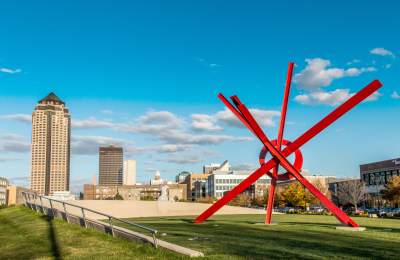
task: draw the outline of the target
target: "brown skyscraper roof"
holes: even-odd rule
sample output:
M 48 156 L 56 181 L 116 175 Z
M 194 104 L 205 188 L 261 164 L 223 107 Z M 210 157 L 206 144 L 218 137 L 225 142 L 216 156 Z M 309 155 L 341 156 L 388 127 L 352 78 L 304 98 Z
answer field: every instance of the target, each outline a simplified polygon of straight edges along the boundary
M 65 104 L 55 93 L 51 92 L 47 95 L 47 96 L 39 101 L 39 103 L 42 103 L 48 101 L 52 101 L 58 103 Z

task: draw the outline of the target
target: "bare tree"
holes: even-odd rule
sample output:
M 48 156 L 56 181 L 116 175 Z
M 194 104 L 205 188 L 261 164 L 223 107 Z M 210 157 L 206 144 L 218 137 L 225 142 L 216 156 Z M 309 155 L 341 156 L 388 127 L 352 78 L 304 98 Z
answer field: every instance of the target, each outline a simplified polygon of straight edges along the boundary
M 345 181 L 338 183 L 338 187 L 337 194 L 338 199 L 341 204 L 349 204 L 347 203 L 354 205 L 355 209 L 356 212 L 357 210 L 357 204 L 365 200 L 366 190 L 363 182 L 359 180 L 348 180 L 350 181 Z

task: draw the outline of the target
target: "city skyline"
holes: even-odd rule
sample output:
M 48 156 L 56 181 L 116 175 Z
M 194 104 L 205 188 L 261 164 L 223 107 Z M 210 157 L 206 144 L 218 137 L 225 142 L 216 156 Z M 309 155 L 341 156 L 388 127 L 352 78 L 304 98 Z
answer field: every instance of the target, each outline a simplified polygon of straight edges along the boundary
M 359 164 L 400 157 L 400 138 L 397 133 L 400 103 L 399 71 L 398 58 L 400 51 L 396 45 L 399 36 L 393 33 L 400 25 L 393 4 L 379 5 L 366 1 L 361 8 L 355 3 L 328 5 L 290 3 L 297 12 L 284 13 L 280 10 L 289 2 L 267 5 L 260 2 L 252 6 L 231 3 L 223 14 L 217 11 L 227 6 L 227 2 L 214 3 L 206 1 L 195 5 L 176 2 L 161 6 L 165 10 L 159 14 L 152 4 L 125 3 L 110 6 L 99 2 L 93 11 L 91 6 L 82 6 L 73 13 L 74 3 L 66 3 L 71 9 L 62 9 L 55 3 L 42 3 L 36 7 L 28 1 L 26 9 L 15 10 L 7 2 L 1 12 L 0 20 L 4 26 L 0 30 L 8 35 L 7 41 L 1 42 L 0 63 L 0 84 L 2 91 L 0 98 L 0 169 L 5 177 L 15 181 L 21 180 L 26 183 L 29 174 L 30 112 L 38 100 L 53 91 L 67 103 L 72 115 L 71 184 L 79 186 L 90 181 L 92 174 L 98 175 L 98 147 L 111 144 L 123 146 L 126 159 L 136 159 L 138 182 L 148 181 L 158 169 L 164 178 L 172 180 L 179 171 L 187 170 L 200 173 L 203 165 L 229 160 L 234 168 L 256 168 L 258 162 L 254 160 L 260 148 L 258 144 L 245 129 L 241 128 L 216 97 L 218 91 L 228 95 L 238 94 L 262 121 L 266 132 L 273 140 L 276 136 L 286 70 L 288 61 L 296 62 L 293 90 L 289 103 L 288 124 L 285 131 L 289 139 L 294 139 L 338 105 L 375 78 L 381 79 L 383 86 L 380 91 L 340 120 L 302 149 L 305 159 L 304 166 L 310 173 L 353 177 L 359 175 Z M 22 47 L 20 43 L 27 36 L 31 37 L 31 44 Z M 16 21 L 23 16 L 27 22 L 23 27 Z

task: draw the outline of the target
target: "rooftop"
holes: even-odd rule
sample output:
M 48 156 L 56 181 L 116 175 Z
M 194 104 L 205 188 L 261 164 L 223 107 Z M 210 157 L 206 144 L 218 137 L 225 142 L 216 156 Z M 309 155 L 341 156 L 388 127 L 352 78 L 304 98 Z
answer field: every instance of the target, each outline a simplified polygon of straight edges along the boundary
M 50 92 L 47 96 L 39 101 L 39 103 L 46 103 L 51 101 L 52 102 L 58 103 L 61 104 L 65 104 L 54 92 Z

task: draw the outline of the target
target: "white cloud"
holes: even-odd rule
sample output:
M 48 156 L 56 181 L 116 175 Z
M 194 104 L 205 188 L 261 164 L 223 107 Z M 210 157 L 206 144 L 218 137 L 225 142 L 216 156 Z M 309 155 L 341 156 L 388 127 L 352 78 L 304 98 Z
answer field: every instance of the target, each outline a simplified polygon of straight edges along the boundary
M 226 109 L 211 115 L 205 114 L 191 114 L 192 121 L 191 126 L 193 130 L 198 131 L 218 131 L 223 130 L 220 124 L 224 124 L 231 127 L 237 127 L 241 128 L 244 127 L 242 123 L 237 118 L 229 109 L 225 108 Z M 280 111 L 269 110 L 255 109 L 249 109 L 249 110 L 257 121 L 261 126 L 270 127 L 274 127 L 276 124 L 274 120 L 280 116 Z
M 386 70 L 387 69 L 388 69 L 392 67 L 392 64 L 387 64 L 384 66 Z
M 379 97 L 383 96 L 382 94 L 377 91 L 376 91 L 373 93 L 363 101 L 366 102 L 375 101 L 379 99 Z
M 149 112 L 148 112 L 144 115 L 139 117 L 139 118 L 138 122 L 142 124 L 156 124 L 173 125 L 180 126 L 182 122 L 182 120 L 172 113 L 168 111 L 151 111 Z
M 259 167 L 259 164 L 258 166 L 253 164 L 248 163 L 244 163 L 244 164 L 235 165 L 231 167 L 232 170 L 239 171 L 249 171 L 247 172 L 253 171 Z
M 254 117 L 261 126 L 270 127 L 274 127 L 276 124 L 274 120 L 274 119 L 279 117 L 281 112 L 277 111 L 271 110 L 266 110 L 251 108 L 253 109 L 249 109 L 249 110 Z M 239 120 L 230 110 L 226 108 L 225 110 L 217 112 L 215 116 L 217 120 L 226 124 L 229 126 L 238 127 L 244 127 L 242 123 Z
M 22 70 L 20 69 L 14 69 L 6 68 L 2 67 L 4 68 L 0 68 L 0 72 L 10 74 L 16 74 L 22 72 Z
M 192 129 L 196 130 L 197 131 L 219 131 L 223 129 L 223 128 L 217 125 L 217 120 L 218 119 L 213 116 L 205 114 L 192 114 L 191 117 L 192 121 L 191 125 Z
M 6 133 L 8 134 L 2 134 L 0 137 L 0 152 L 4 152 L 25 153 L 30 151 L 30 145 L 29 141 L 26 140 L 25 137 L 20 135 L 11 133 Z
M 210 63 L 209 66 L 209 67 L 214 68 L 221 67 L 221 65 L 219 64 L 214 63 Z
M 312 105 L 323 104 L 333 106 L 335 106 L 345 101 L 350 97 L 351 97 L 350 90 L 348 89 L 337 89 L 333 91 L 324 92 L 326 91 L 319 91 L 313 92 L 306 94 L 298 95 L 293 99 L 299 103 L 306 105 Z
M 354 59 L 346 63 L 348 65 L 357 64 L 355 63 L 359 63 L 362 61 L 358 59 Z
M 14 140 L 8 141 L 5 140 L 0 143 L 0 151 L 5 152 L 6 152 L 25 153 L 30 151 L 30 143 L 26 141 L 18 141 Z
M 170 157 L 161 159 L 161 161 L 172 163 L 181 164 L 192 164 L 201 162 L 203 160 L 199 157 L 195 156 L 191 155 L 192 156 L 174 157 Z
M 4 115 L 0 117 L 1 118 L 9 120 L 13 120 L 26 123 L 31 123 L 32 119 L 32 116 L 28 114 L 11 114 L 9 115 Z
M 228 141 L 249 141 L 253 138 L 245 137 L 237 137 L 229 135 L 221 135 L 199 134 L 193 134 L 181 131 L 170 131 L 168 132 L 162 133 L 159 135 L 159 139 L 167 143 L 188 144 L 204 145 L 213 144 L 219 144 Z
M 90 118 L 82 120 L 74 119 L 71 122 L 71 126 L 74 128 L 86 129 L 91 128 L 110 128 L 115 126 L 115 124 L 111 122 L 102 120 L 99 120 L 95 118 Z
M 29 152 L 30 150 L 30 145 L 28 142 L 16 141 L 8 141 L 3 143 L 1 148 L 0 149 L 1 150 L 7 152 L 13 152 L 22 153 Z
M 331 91 L 324 91 L 320 90 L 306 94 L 302 94 L 295 97 L 294 100 L 301 104 L 308 105 L 318 105 L 320 104 L 332 106 L 336 106 L 344 102 L 354 95 L 354 93 L 350 93 L 350 89 L 338 89 Z M 372 101 L 376 101 L 382 94 L 375 92 L 371 95 L 365 99 L 365 102 Z
M 108 109 L 104 109 L 100 111 L 102 114 L 108 115 L 112 115 L 113 113 L 113 111 Z
M 345 71 L 345 75 L 348 76 L 357 76 L 361 74 L 361 73 L 368 72 L 373 72 L 378 70 L 374 67 L 366 67 L 364 68 L 350 68 Z
M 227 141 L 238 141 L 251 140 L 246 137 L 237 137 L 229 135 L 217 135 L 205 134 L 191 133 L 185 130 L 185 121 L 172 113 L 167 111 L 153 111 L 147 113 L 139 118 L 135 123 L 121 124 L 116 127 L 118 130 L 135 133 L 141 133 L 150 135 L 154 138 L 159 140 L 167 144 L 177 144 L 182 145 L 193 144 L 197 145 L 218 144 Z M 196 121 L 194 125 L 199 130 L 210 130 L 210 127 L 216 129 L 219 128 L 203 121 L 210 118 L 206 115 L 194 116 Z M 198 123 L 202 120 L 201 124 Z
M 172 113 L 168 111 L 150 111 L 144 115 L 139 117 L 137 121 L 133 124 L 129 124 L 121 127 L 129 131 L 150 134 L 159 134 L 172 129 L 177 129 L 183 126 L 184 121 Z
M 102 136 L 72 136 L 71 141 L 71 153 L 74 154 L 98 154 L 99 147 L 102 146 L 107 146 L 111 145 L 120 146 L 126 145 L 127 141 L 120 139 Z
M 193 145 L 181 144 L 163 144 L 165 145 L 156 146 L 150 149 L 161 153 L 175 153 L 177 152 L 186 150 L 193 147 Z
M 21 160 L 19 158 L 7 157 L 0 157 L 0 162 L 5 162 L 14 161 Z
M 400 99 L 400 96 L 397 91 L 393 91 L 390 97 L 393 99 L 397 99 L 395 100 Z
M 125 154 L 135 154 L 147 152 L 166 153 L 175 153 L 180 151 L 184 151 L 193 147 L 193 145 L 183 144 L 165 144 L 152 146 L 142 147 L 138 147 L 134 145 L 132 141 L 128 140 L 121 139 L 103 136 L 72 136 L 71 145 L 71 149 L 73 154 L 86 154 L 84 155 L 98 154 L 99 147 L 112 145 L 122 147 Z
M 151 111 L 142 116 L 141 116 L 133 122 L 124 123 L 120 123 L 115 125 L 115 130 L 120 131 L 134 133 L 141 133 L 151 135 L 157 137 L 162 134 L 170 131 L 182 128 L 184 124 L 184 120 L 179 118 L 171 112 L 165 111 Z
M 370 53 L 375 55 L 386 56 L 390 56 L 394 58 L 395 56 L 392 52 L 386 49 L 382 48 L 375 48 L 371 50 Z
M 295 75 L 294 80 L 300 87 L 304 89 L 313 90 L 318 89 L 322 87 L 329 86 L 333 80 L 345 77 L 352 77 L 360 75 L 361 73 L 368 72 L 376 71 L 376 68 L 372 67 L 362 68 L 350 68 L 346 69 L 338 68 L 329 68 L 331 65 L 331 61 L 320 58 L 314 58 L 312 59 L 306 59 L 307 66 L 299 73 Z
M 206 59 L 200 58 L 198 58 L 194 59 L 201 64 L 206 67 L 213 68 L 218 68 L 223 66 L 221 64 L 213 63 L 208 62 Z
M 0 157 L 0 163 L 5 162 L 9 162 L 21 160 L 19 158 L 9 157 Z

